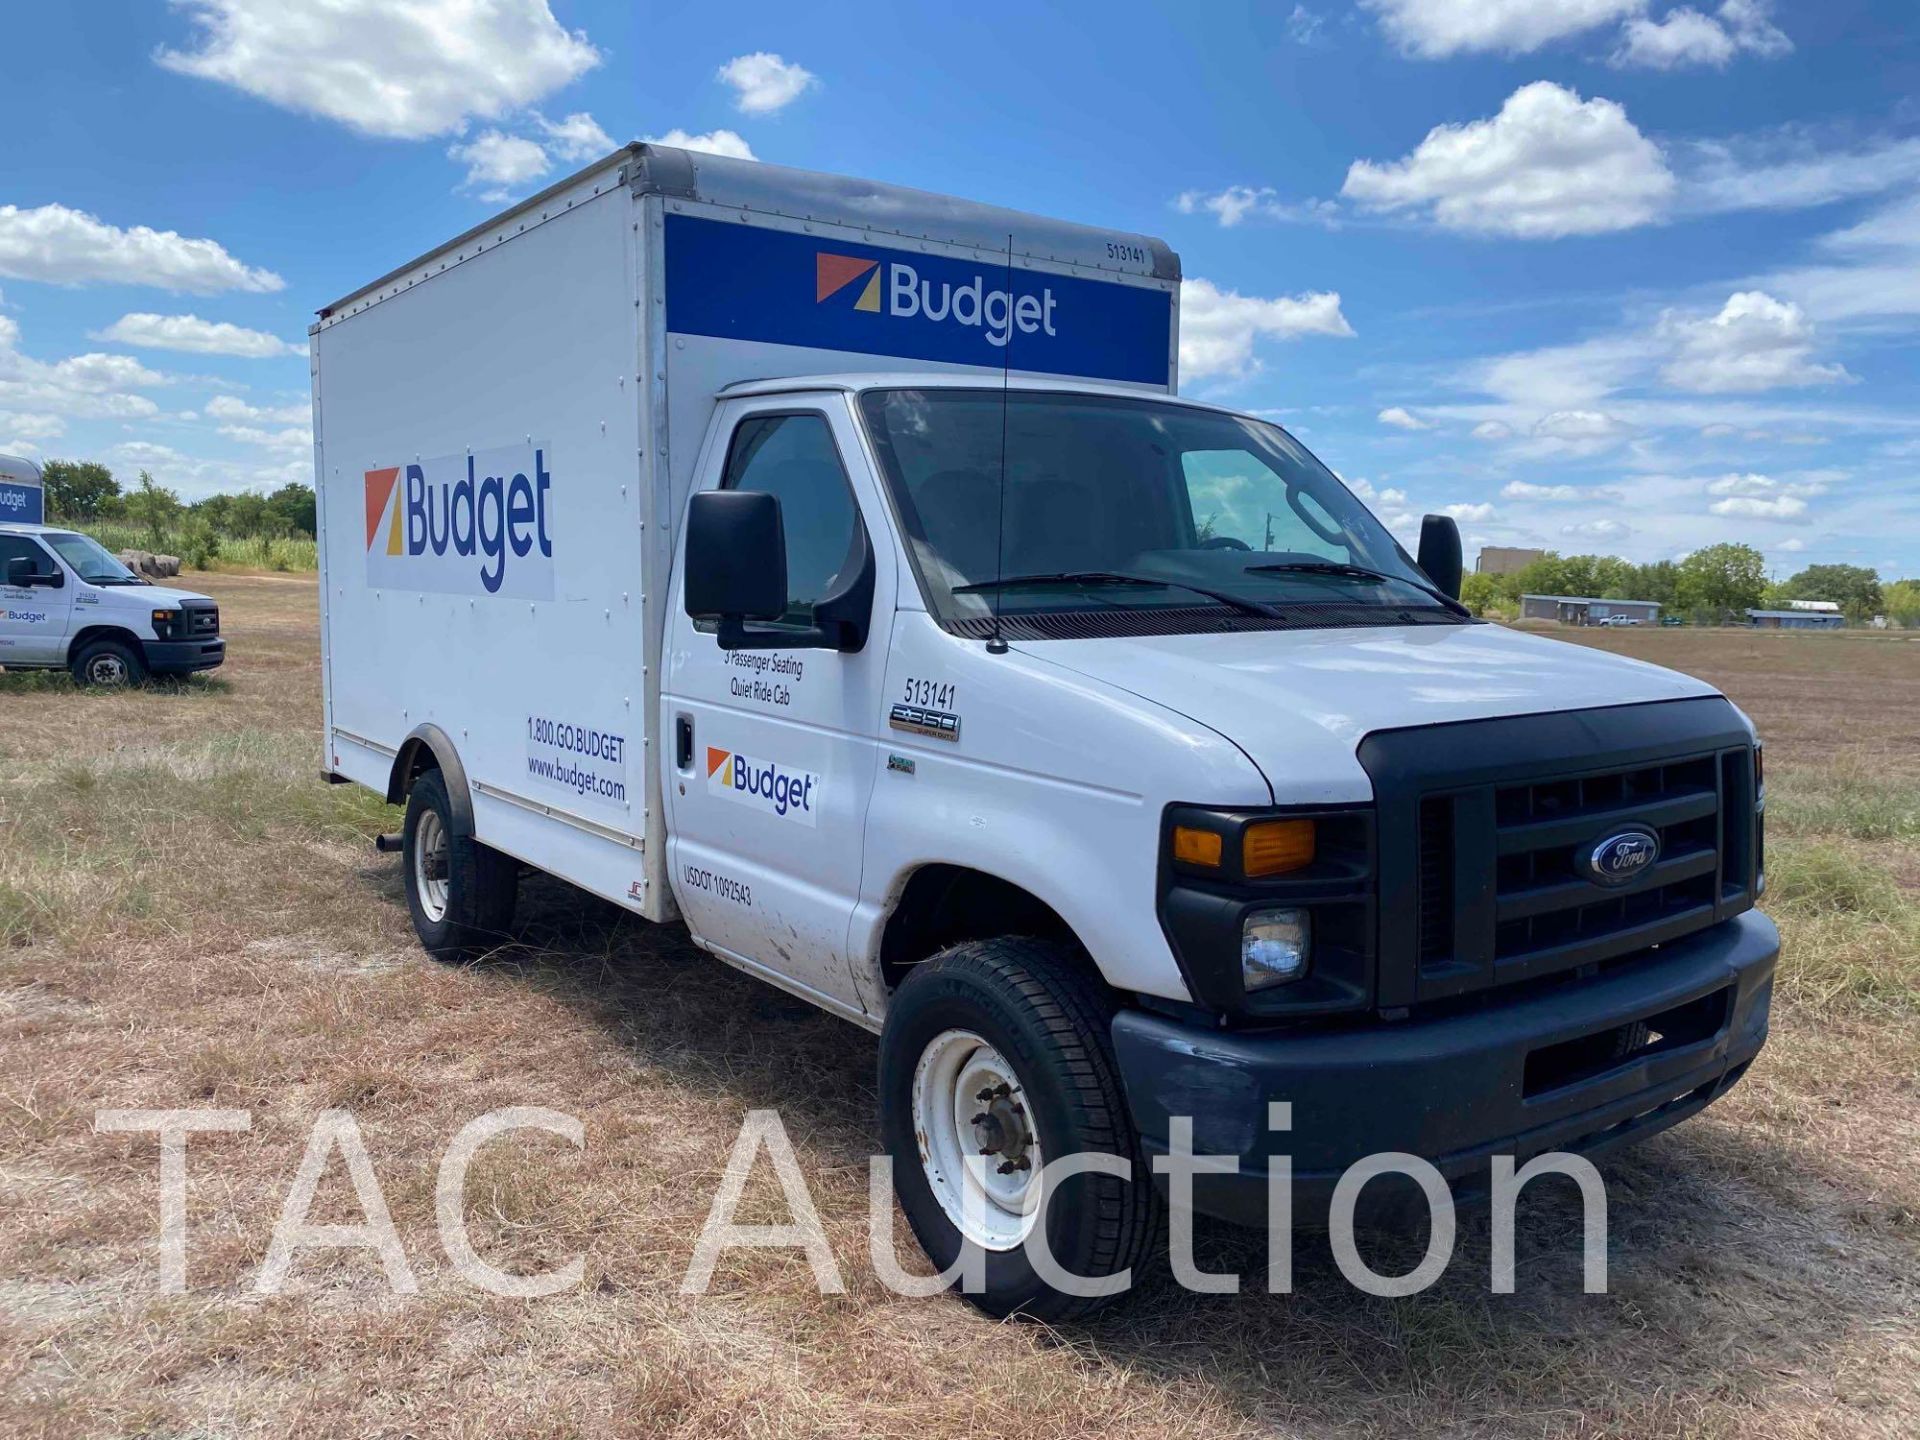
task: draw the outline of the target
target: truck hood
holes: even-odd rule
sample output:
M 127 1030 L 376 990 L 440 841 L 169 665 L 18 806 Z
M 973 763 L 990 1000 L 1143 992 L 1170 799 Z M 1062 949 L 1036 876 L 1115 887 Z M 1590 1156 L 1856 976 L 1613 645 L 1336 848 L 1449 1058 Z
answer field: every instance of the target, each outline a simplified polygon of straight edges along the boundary
M 132 603 L 143 609 L 177 606 L 184 601 L 206 601 L 210 598 L 199 593 L 176 588 L 156 585 L 141 586 L 117 586 L 101 588 L 104 594 L 133 597 Z
M 1339 803 L 1371 799 L 1371 786 L 1355 755 L 1359 743 L 1369 732 L 1486 718 L 1710 696 L 1719 692 L 1693 677 L 1609 653 L 1486 624 L 1327 630 L 1268 631 L 1027 643 L 1014 647 L 1185 715 L 1237 744 L 1264 773 L 1278 803 Z

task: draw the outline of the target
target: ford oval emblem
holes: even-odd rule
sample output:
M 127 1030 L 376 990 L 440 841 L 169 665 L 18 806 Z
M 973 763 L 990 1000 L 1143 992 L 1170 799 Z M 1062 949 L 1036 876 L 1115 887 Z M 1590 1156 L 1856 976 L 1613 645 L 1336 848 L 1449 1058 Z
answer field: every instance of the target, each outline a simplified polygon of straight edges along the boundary
M 1646 829 L 1634 828 L 1613 833 L 1596 843 L 1584 857 L 1584 868 L 1594 882 L 1608 886 L 1622 886 L 1649 872 L 1660 856 L 1660 840 L 1656 834 Z

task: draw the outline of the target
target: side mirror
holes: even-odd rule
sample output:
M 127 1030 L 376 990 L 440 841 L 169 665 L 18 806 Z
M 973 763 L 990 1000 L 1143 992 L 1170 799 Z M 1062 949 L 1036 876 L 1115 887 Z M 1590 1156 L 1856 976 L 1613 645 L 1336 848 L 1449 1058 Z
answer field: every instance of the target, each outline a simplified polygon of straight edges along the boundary
M 1423 519 L 1416 563 L 1436 588 L 1452 599 L 1458 600 L 1461 594 L 1463 578 L 1463 557 L 1462 544 L 1457 524 L 1453 518 L 1447 515 L 1427 514 Z
M 7 560 L 5 570 L 5 583 L 12 587 L 26 587 L 32 584 L 36 573 L 33 561 L 26 557 L 14 557 Z
M 777 620 L 787 612 L 787 584 L 784 530 L 778 498 L 768 493 L 743 491 L 704 491 L 692 495 L 688 512 L 685 557 L 684 607 L 693 619 L 721 621 Z

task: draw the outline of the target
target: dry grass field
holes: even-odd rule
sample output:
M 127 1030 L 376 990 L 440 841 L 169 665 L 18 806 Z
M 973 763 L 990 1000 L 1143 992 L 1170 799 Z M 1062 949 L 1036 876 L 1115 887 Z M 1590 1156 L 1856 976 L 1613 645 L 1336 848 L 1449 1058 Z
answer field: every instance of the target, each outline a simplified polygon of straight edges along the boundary
M 319 783 L 316 596 L 310 579 L 221 575 L 195 580 L 223 602 L 233 658 L 214 678 L 124 695 L 82 695 L 60 677 L 0 676 L 0 1436 L 1100 1436 L 1366 1435 L 1788 1437 L 1920 1435 L 1920 644 L 1901 636 L 1608 631 L 1582 640 L 1705 675 L 1750 710 L 1769 739 L 1771 908 L 1787 936 L 1772 1046 L 1725 1104 L 1609 1165 L 1611 1293 L 1581 1294 L 1578 1210 L 1570 1187 L 1543 1182 L 1523 1201 L 1518 1294 L 1490 1295 L 1485 1225 L 1467 1220 L 1448 1275 L 1417 1298 L 1373 1300 L 1346 1286 L 1318 1241 L 1300 1239 L 1293 1296 L 1259 1293 L 1260 1246 L 1229 1229 L 1203 1232 L 1203 1264 L 1247 1273 L 1253 1294 L 1204 1298 L 1156 1282 L 1099 1322 L 1069 1331 L 990 1322 L 953 1298 L 907 1301 L 881 1287 L 866 1259 L 866 1157 L 876 1148 L 870 1039 L 550 881 L 529 885 L 530 944 L 475 968 L 435 967 L 414 947 L 395 860 L 367 843 L 397 819 L 365 793 Z M 821 1297 L 795 1252 L 731 1253 L 706 1298 L 682 1298 L 678 1285 L 742 1115 L 755 1106 L 781 1110 L 847 1279 L 847 1294 Z M 395 1296 L 370 1250 L 305 1251 L 281 1295 L 256 1295 L 253 1282 L 316 1114 L 336 1106 L 355 1115 L 420 1289 Z M 454 1132 L 479 1113 L 508 1104 L 550 1105 L 585 1121 L 585 1147 L 530 1133 L 483 1150 L 466 1201 L 475 1245 L 500 1267 L 532 1271 L 585 1255 L 582 1284 L 547 1300 L 498 1299 L 462 1284 L 440 1248 L 434 1219 L 435 1166 Z M 96 1110 L 216 1106 L 250 1112 L 249 1132 L 195 1137 L 188 1149 L 188 1292 L 165 1296 L 156 1283 L 158 1145 L 152 1136 L 94 1133 Z M 359 1219 L 339 1161 L 322 1183 L 315 1219 Z M 749 1192 L 758 1218 L 774 1218 L 777 1194 L 764 1165 Z M 1388 1245 L 1372 1253 L 1381 1269 L 1412 1264 Z

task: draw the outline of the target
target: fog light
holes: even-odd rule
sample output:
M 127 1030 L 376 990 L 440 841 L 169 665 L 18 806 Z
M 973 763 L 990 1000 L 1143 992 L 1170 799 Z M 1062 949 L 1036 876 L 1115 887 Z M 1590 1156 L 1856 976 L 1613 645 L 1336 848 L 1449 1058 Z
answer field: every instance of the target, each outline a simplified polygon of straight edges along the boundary
M 1291 982 L 1303 977 L 1308 972 L 1311 946 L 1311 925 L 1309 912 L 1299 908 L 1275 908 L 1253 911 L 1244 920 L 1241 951 L 1243 986 L 1249 992 Z

